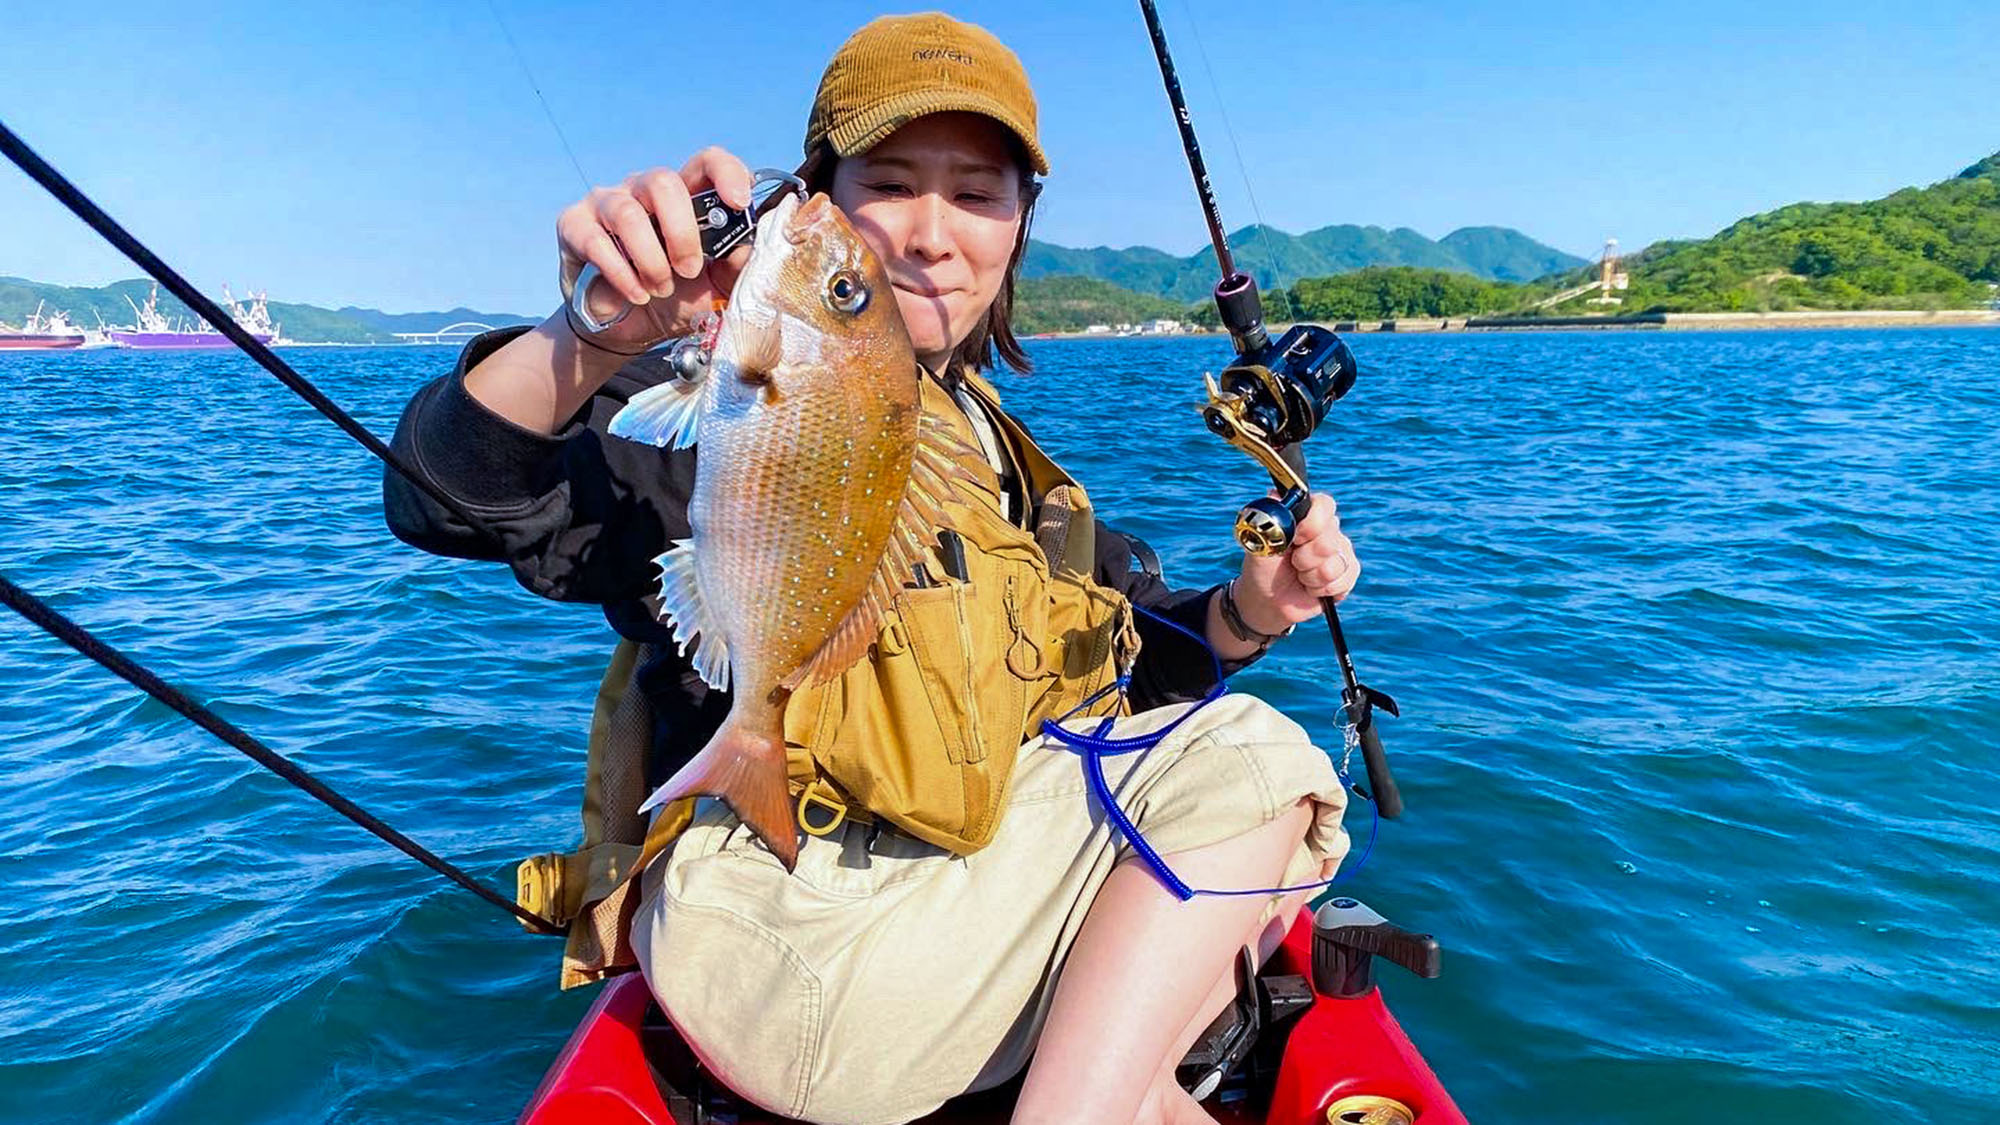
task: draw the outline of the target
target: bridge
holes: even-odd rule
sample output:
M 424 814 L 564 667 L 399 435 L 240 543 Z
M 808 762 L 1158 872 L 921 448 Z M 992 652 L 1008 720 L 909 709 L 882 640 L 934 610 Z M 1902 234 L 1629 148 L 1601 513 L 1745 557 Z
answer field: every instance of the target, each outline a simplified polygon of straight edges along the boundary
M 416 344 L 440 344 L 450 342 L 462 342 L 482 333 L 494 330 L 495 326 L 474 322 L 458 322 L 432 332 L 410 333 L 392 333 L 400 342 Z

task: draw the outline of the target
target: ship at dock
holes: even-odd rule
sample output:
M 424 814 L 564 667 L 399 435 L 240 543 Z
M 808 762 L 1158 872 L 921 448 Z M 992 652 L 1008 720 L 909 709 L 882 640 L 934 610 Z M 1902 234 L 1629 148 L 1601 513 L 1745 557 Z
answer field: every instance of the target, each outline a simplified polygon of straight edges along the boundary
M 155 284 L 142 307 L 128 299 L 137 320 L 134 328 L 111 328 L 107 334 L 115 346 L 138 349 L 175 349 L 228 348 L 234 346 L 228 338 L 205 321 L 171 321 L 157 309 L 158 288 Z M 270 319 L 265 293 L 251 293 L 248 307 L 238 303 L 225 287 L 225 307 L 234 321 L 260 343 L 269 344 L 279 339 L 280 327 Z
M 63 312 L 55 312 L 44 316 L 43 305 L 38 304 L 35 313 L 30 316 L 21 330 L 15 330 L 0 322 L 0 350 L 67 350 L 82 347 L 86 341 L 86 333 L 70 323 Z

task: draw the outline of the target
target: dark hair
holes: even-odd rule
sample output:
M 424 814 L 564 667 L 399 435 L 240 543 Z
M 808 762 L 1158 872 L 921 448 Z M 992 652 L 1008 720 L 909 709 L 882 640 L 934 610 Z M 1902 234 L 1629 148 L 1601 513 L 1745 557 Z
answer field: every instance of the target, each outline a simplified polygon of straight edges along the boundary
M 1024 147 L 1010 132 L 1008 139 L 1014 162 L 1020 176 L 1021 212 L 1017 238 L 1001 285 L 984 318 L 956 348 L 948 367 L 991 370 L 997 350 L 999 360 L 1017 372 L 1029 373 L 1034 366 L 1016 338 L 1010 321 L 1019 269 L 1025 253 L 1034 207 L 1042 186 L 1033 179 L 1030 162 Z M 808 191 L 830 193 L 839 158 L 826 142 L 819 143 L 796 173 L 805 182 Z

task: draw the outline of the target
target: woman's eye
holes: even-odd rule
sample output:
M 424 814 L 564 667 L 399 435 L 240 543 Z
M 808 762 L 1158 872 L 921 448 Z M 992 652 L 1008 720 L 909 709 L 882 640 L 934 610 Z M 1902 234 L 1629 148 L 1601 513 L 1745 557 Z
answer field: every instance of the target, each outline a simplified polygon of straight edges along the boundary
M 988 194 L 976 192 L 963 192 L 958 195 L 959 201 L 977 206 L 982 206 L 996 202 L 996 198 Z
M 864 185 L 870 190 L 879 194 L 890 195 L 907 194 L 909 189 L 899 182 L 887 181 Z

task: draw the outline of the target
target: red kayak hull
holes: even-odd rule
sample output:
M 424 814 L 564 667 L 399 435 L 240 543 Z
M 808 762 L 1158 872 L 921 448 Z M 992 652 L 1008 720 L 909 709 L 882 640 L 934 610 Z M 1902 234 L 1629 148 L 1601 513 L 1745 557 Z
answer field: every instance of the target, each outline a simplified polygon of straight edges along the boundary
M 1314 1002 L 1291 1029 L 1268 1105 L 1258 1117 L 1233 1116 L 1226 1108 L 1215 1111 L 1226 1120 L 1259 1121 L 1274 1125 L 1325 1125 L 1329 1106 L 1341 1099 L 1363 1094 L 1391 1098 L 1413 1111 L 1415 1125 L 1464 1125 L 1465 1119 L 1423 1057 L 1388 1010 L 1377 988 L 1358 998 L 1344 999 L 1315 994 Z M 688 1125 L 674 1118 L 645 1053 L 641 1031 L 652 997 L 642 977 L 632 973 L 608 983 L 540 1084 L 520 1121 L 527 1125 Z M 1312 929 L 1310 914 L 1303 914 L 1265 971 L 1310 976 Z M 953 1125 L 1005 1120 L 1005 1109 L 951 1103 L 927 1121 Z

